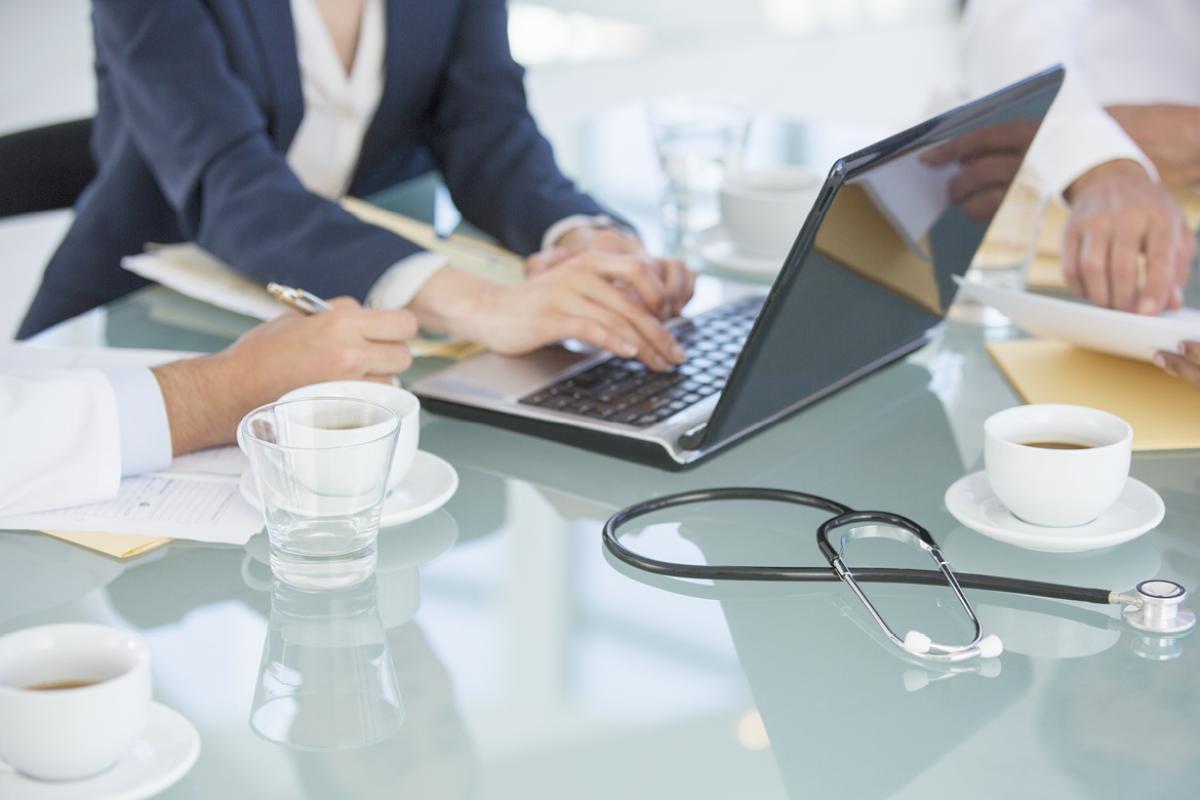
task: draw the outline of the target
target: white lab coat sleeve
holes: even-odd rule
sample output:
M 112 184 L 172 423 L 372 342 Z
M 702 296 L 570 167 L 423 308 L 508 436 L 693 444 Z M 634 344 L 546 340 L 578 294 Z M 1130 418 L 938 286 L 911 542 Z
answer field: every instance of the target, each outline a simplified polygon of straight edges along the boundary
M 102 372 L 91 370 L 64 370 L 0 376 L 0 515 L 25 513 L 102 501 L 114 496 L 119 486 L 122 465 L 118 411 L 113 386 Z
M 1078 177 L 1099 164 L 1118 159 L 1130 159 L 1138 162 L 1157 180 L 1157 172 L 1149 159 L 1093 96 L 1083 70 L 1078 66 L 1072 33 L 1088 23 L 1090 16 L 1104 13 L 1103 3 L 1096 0 L 971 0 L 964 16 L 961 45 L 965 80 L 971 96 L 987 93 L 1035 72 L 1061 62 L 1067 70 L 1064 83 L 1026 158 L 1026 165 L 1039 176 L 1048 192 L 1059 196 Z

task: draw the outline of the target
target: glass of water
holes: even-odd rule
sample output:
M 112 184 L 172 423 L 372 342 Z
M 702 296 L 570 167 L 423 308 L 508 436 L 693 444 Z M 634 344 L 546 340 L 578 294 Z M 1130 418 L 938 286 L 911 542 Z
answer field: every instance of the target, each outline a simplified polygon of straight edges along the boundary
M 659 99 L 648 105 L 647 112 L 659 162 L 666 179 L 666 187 L 659 207 L 667 239 L 676 252 L 686 248 L 692 235 L 716 223 L 720 219 L 717 205 L 718 191 L 727 169 L 740 159 L 749 126 L 750 114 L 744 105 L 726 98 L 682 95 Z
M 1049 199 L 1039 181 L 1030 173 L 1023 171 L 1018 173 L 990 224 L 986 234 L 965 276 L 967 280 L 995 288 L 1021 290 L 1025 288 L 1030 266 L 1037 253 L 1037 246 Z M 991 307 L 984 307 L 979 310 L 979 323 L 989 327 L 1002 327 L 1010 324 L 1008 319 Z
M 375 546 L 390 467 L 400 426 L 399 416 L 386 407 L 358 399 L 316 397 L 279 402 L 251 411 L 238 426 L 238 443 L 250 460 L 268 532 L 273 573 L 293 585 L 323 588 L 352 584 L 368 576 L 375 565 Z

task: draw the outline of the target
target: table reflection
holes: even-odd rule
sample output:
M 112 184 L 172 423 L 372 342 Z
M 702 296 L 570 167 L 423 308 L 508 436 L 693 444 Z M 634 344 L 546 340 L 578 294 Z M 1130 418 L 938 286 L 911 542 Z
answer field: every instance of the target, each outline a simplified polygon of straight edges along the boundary
M 401 729 L 404 713 L 393 661 L 378 609 L 378 587 L 374 575 L 349 588 L 320 591 L 295 587 L 277 577 L 273 582 L 269 623 L 249 719 L 253 731 L 268 740 L 303 750 L 332 751 L 363 747 L 392 737 Z

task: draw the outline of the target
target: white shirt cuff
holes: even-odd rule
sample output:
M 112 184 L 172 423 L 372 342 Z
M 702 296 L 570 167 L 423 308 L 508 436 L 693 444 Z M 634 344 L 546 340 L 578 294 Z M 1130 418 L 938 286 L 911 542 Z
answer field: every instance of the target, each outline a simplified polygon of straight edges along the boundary
M 583 227 L 616 227 L 617 223 L 610 217 L 606 215 L 593 215 L 577 214 L 566 217 L 554 224 L 544 233 L 541 250 L 547 250 L 551 248 L 564 236 L 572 230 Z
M 367 305 L 371 307 L 386 308 L 401 308 L 408 305 L 426 281 L 436 272 L 449 263 L 446 257 L 432 252 L 419 252 L 405 258 L 388 268 L 367 293 Z
M 129 476 L 165 469 L 172 460 L 172 444 L 165 404 L 159 384 L 151 370 L 144 368 L 102 370 L 113 388 L 118 418 L 122 476 Z
M 1102 110 L 1064 111 L 1053 117 L 1048 116 L 1028 153 L 1028 163 L 1043 181 L 1048 192 L 1055 196 L 1061 196 L 1074 181 L 1089 170 L 1101 164 L 1116 160 L 1128 159 L 1141 164 L 1153 180 L 1158 181 L 1158 173 L 1152 162 L 1112 117 Z

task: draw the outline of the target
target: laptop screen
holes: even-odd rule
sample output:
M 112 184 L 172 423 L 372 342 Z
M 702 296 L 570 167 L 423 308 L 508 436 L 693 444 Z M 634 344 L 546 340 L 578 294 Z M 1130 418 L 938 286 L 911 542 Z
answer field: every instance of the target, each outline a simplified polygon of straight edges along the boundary
M 945 314 L 956 292 L 955 277 L 966 272 L 1060 85 L 1064 70 L 1055 68 L 951 111 L 837 161 L 765 302 L 700 443 L 704 449 L 757 428 L 862 376 L 918 346 Z

